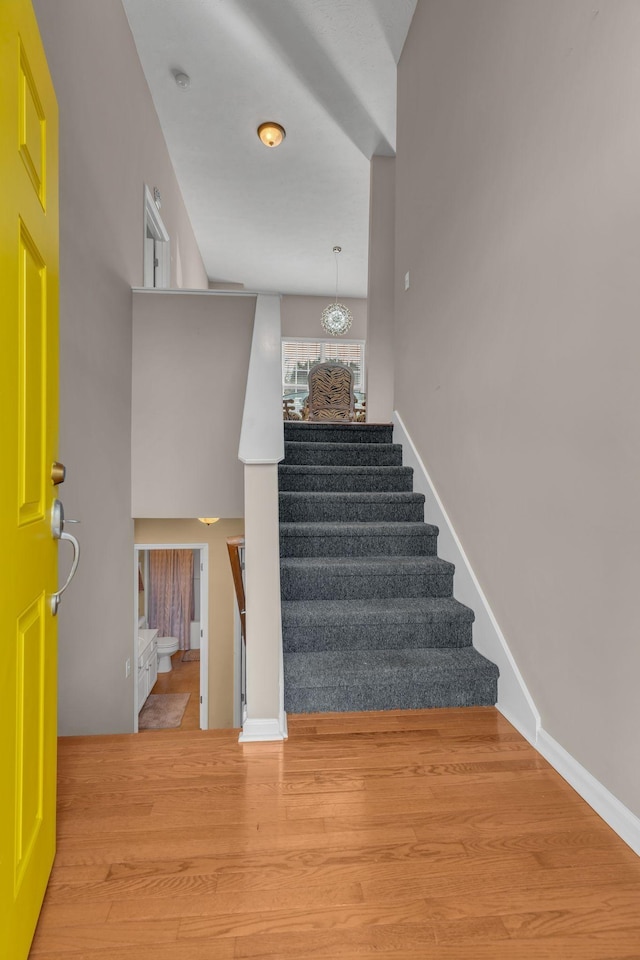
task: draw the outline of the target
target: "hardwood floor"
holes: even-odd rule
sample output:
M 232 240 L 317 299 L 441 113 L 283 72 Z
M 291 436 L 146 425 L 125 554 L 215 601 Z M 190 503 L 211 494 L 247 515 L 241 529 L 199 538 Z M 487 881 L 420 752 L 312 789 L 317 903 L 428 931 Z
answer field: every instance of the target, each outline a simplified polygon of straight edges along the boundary
M 172 657 L 172 668 L 170 672 L 158 674 L 157 680 L 151 692 L 153 694 L 178 693 L 191 693 L 179 730 L 200 730 L 200 661 L 181 662 L 184 651 L 179 650 Z M 163 731 L 149 730 L 140 732 L 140 735 L 155 735 Z
M 493 708 L 289 717 L 290 739 L 284 743 L 238 745 L 237 731 L 169 732 L 60 740 L 58 854 L 31 954 L 32 960 L 303 960 L 371 958 L 386 960 L 634 960 L 640 959 L 640 860 L 627 847 Z

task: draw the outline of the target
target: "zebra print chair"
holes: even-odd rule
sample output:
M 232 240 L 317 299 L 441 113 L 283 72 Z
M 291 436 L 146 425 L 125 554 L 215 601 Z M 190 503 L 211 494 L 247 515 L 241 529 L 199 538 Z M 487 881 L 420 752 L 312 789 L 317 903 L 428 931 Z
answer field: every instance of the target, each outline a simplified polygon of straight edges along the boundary
M 355 419 L 354 409 L 353 374 L 349 367 L 337 362 L 325 362 L 315 364 L 310 368 L 308 378 L 309 392 L 303 417 L 311 421 L 351 421 Z

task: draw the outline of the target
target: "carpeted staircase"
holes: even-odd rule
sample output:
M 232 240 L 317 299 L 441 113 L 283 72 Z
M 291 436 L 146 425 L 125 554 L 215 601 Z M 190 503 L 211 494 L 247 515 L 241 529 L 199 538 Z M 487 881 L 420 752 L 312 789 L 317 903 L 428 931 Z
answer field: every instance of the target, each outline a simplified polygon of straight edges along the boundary
M 353 711 L 495 704 L 499 669 L 471 646 L 473 612 L 453 599 L 453 566 L 436 555 L 438 528 L 424 522 L 424 496 L 413 493 L 412 470 L 402 466 L 402 446 L 392 443 L 392 425 L 290 422 L 285 422 L 285 458 L 279 469 L 281 579 L 286 711 L 291 712 Z

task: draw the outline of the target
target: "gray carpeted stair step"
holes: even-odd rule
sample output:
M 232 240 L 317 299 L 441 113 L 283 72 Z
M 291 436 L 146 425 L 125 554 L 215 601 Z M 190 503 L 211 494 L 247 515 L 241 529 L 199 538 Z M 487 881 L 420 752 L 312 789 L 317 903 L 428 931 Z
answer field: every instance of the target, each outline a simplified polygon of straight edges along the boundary
M 453 599 L 453 566 L 436 556 L 437 528 L 424 523 L 424 497 L 412 493 L 412 471 L 402 466 L 402 448 L 393 443 L 390 425 L 289 422 L 285 424 L 285 461 L 279 467 L 282 621 L 285 681 L 285 708 L 291 712 L 400 709 L 453 706 L 490 705 L 496 703 L 498 669 L 472 647 L 473 612 Z
M 413 469 L 401 466 L 316 466 L 281 464 L 279 468 L 279 490 L 284 491 L 320 491 L 327 492 L 336 491 L 355 492 L 372 491 L 387 492 L 391 491 L 404 492 L 411 492 L 413 488 Z
M 456 649 L 428 649 L 288 653 L 285 677 L 285 709 L 290 712 L 310 712 L 409 709 L 494 705 L 497 698 L 497 667 L 471 647 Z
M 291 442 L 285 440 L 285 464 L 331 466 L 402 466 L 402 445 L 388 443 L 367 444 L 350 442 L 340 443 L 314 442 Z
M 370 492 L 347 493 L 299 492 L 283 492 L 279 494 L 280 514 L 281 523 L 300 522 L 419 522 L 424 520 L 424 495 L 404 492 L 388 492 L 384 493 Z
M 446 597 L 452 595 L 454 566 L 438 557 L 425 556 L 421 557 L 342 557 L 282 558 L 281 563 L 281 599 L 286 600 L 392 598 L 413 597 Z
M 318 523 L 299 522 L 280 524 L 280 553 L 281 557 L 396 556 L 423 556 L 436 555 L 438 527 L 421 522 L 404 522 Z
M 381 443 L 390 444 L 392 440 L 393 425 L 387 424 L 333 422 L 284 421 L 284 433 L 285 441 L 308 442 L 356 443 L 375 444 Z
M 470 646 L 472 642 L 473 611 L 452 598 L 426 598 L 355 599 L 282 601 L 283 644 L 285 653 L 328 650 L 407 649 L 415 647 L 457 647 Z

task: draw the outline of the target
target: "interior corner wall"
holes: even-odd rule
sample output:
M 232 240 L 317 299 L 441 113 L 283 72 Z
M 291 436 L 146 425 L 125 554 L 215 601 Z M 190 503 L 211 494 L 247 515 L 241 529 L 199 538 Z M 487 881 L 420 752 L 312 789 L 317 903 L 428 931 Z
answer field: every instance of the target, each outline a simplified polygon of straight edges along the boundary
M 133 300 L 132 483 L 132 514 L 137 518 L 220 516 L 244 516 L 243 469 L 238 454 L 256 306 L 255 296 L 224 296 L 213 293 L 135 291 Z
M 282 337 L 324 339 L 329 338 L 321 325 L 321 316 L 323 309 L 333 301 L 333 297 L 326 297 L 291 295 L 283 295 L 281 299 L 281 321 Z M 367 336 L 367 299 L 339 297 L 340 301 L 351 311 L 353 318 L 352 326 L 344 338 L 338 337 L 337 340 L 365 340 Z
M 143 242 L 143 184 L 159 187 L 163 197 L 162 216 L 172 239 L 172 282 L 176 282 L 176 265 L 179 255 L 183 285 L 206 288 L 206 276 L 121 2 L 87 3 L 82 0 L 33 0 L 59 104 L 60 126 L 60 441 L 58 458 L 67 465 L 67 480 L 60 490 L 67 516 L 80 519 L 81 560 L 78 574 L 65 596 L 59 614 L 59 728 L 61 735 L 124 732 L 133 728 L 133 676 L 125 680 L 125 661 L 131 654 L 131 628 L 133 613 L 133 522 L 131 518 L 131 287 L 142 284 Z M 70 561 L 61 548 L 60 577 L 65 575 Z
M 371 422 L 386 423 L 391 421 L 394 408 L 394 361 L 393 338 L 394 327 L 395 227 L 395 157 L 373 156 L 371 163 L 369 234 L 367 357 L 367 408 L 368 418 Z
M 543 729 L 631 811 L 640 815 L 640 766 L 637 762 L 640 658 L 636 600 L 640 571 L 640 380 L 637 367 L 640 348 L 637 202 L 640 141 L 637 106 L 640 101 L 640 5 L 634 0 L 603 0 L 595 6 L 579 0 L 482 0 L 420 0 L 399 65 L 396 179 L 396 406 L 419 450 L 541 715 Z M 404 292 L 405 271 L 411 272 L 411 288 Z
M 209 545 L 208 587 L 209 593 L 209 661 L 208 665 L 209 699 L 208 720 L 209 728 L 233 728 L 234 668 L 234 629 L 236 601 L 226 541 L 226 537 L 244 535 L 244 521 L 240 519 L 222 519 L 217 523 L 207 526 L 194 519 L 143 519 L 135 521 L 135 542 L 144 544 L 163 543 L 170 544 L 205 543 Z

